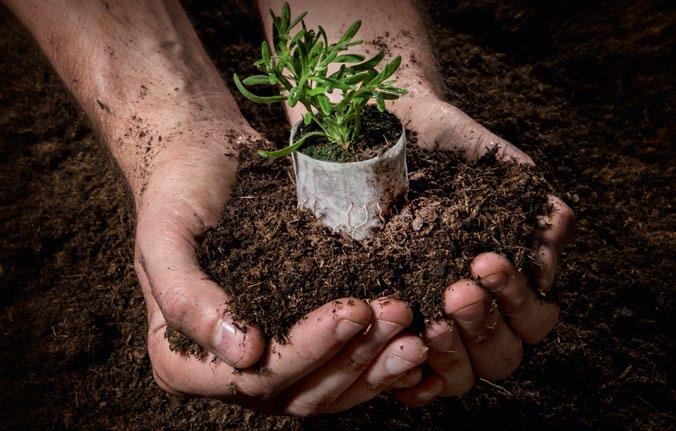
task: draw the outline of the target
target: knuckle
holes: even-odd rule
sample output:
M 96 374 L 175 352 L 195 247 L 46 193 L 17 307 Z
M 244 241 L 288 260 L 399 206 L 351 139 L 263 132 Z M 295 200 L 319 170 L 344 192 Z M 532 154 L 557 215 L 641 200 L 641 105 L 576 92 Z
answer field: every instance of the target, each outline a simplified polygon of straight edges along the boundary
M 345 358 L 345 360 L 341 363 L 340 368 L 342 372 L 352 376 L 360 376 L 370 363 L 368 359 L 360 357 L 353 353 Z
M 184 288 L 180 287 L 170 287 L 157 295 L 157 300 L 168 323 L 175 328 L 180 328 L 187 313 L 190 307 L 190 298 Z

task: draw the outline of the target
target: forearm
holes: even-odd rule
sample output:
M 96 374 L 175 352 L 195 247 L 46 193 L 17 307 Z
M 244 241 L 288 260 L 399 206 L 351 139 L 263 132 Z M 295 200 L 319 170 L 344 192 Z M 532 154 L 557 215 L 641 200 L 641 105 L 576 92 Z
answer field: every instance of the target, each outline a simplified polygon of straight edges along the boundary
M 95 128 L 109 147 L 135 194 L 139 194 L 153 167 L 183 151 L 188 153 L 191 148 L 176 148 L 204 145 L 225 145 L 225 131 L 232 126 L 229 122 L 243 121 L 235 102 L 206 53 L 178 1 L 149 0 L 142 2 L 123 0 L 104 2 L 81 0 L 5 0 L 9 7 L 32 33 L 62 79 L 84 110 Z M 178 139 L 177 134 L 195 135 Z

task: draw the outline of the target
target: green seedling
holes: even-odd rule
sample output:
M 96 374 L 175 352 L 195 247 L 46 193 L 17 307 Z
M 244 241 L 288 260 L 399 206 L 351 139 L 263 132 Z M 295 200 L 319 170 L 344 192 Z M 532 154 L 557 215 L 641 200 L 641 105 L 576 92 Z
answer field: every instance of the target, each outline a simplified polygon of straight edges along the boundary
M 280 17 L 270 11 L 273 22 L 273 48 L 264 40 L 261 46 L 261 58 L 253 64 L 262 74 L 250 76 L 242 80 L 234 73 L 234 83 L 243 95 L 254 102 L 267 104 L 286 101 L 291 108 L 301 103 L 307 111 L 302 118 L 305 125 L 316 124 L 320 130 L 306 133 L 289 146 L 276 151 L 257 151 L 262 157 L 283 157 L 299 149 L 311 137 L 322 136 L 346 151 L 361 134 L 361 116 L 364 108 L 370 100 L 374 98 L 377 107 L 381 112 L 385 110 L 385 100 L 395 100 L 408 91 L 394 85 L 396 80 L 388 80 L 400 66 L 401 59 L 398 55 L 388 63 L 379 72 L 376 68 L 384 58 L 385 53 L 382 49 L 375 55 L 368 59 L 361 55 L 347 52 L 350 47 L 362 44 L 363 40 L 353 40 L 362 23 L 356 20 L 336 43 L 329 43 L 325 30 L 319 25 L 317 30 L 307 29 L 303 19 L 308 13 L 304 12 L 292 20 L 289 4 L 285 3 Z M 245 87 L 256 85 L 278 85 L 279 95 L 257 96 Z M 327 95 L 339 90 L 341 98 L 333 103 Z M 300 24 L 300 28 L 294 35 L 290 32 Z M 336 70 L 330 66 L 339 65 Z M 329 74 L 330 68 L 336 71 Z

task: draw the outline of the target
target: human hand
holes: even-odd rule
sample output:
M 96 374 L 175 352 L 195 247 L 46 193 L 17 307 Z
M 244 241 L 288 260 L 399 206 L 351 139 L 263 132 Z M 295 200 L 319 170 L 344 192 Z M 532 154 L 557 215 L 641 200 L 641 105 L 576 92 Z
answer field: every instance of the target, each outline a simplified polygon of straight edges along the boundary
M 195 237 L 218 220 L 234 185 L 237 164 L 234 152 L 236 135 L 254 141 L 260 138 L 249 126 L 239 124 L 236 131 L 207 122 L 184 127 L 163 138 L 164 150 L 153 165 L 152 171 L 137 199 L 136 268 L 147 305 L 149 322 L 148 347 L 155 379 L 162 388 L 173 394 L 190 394 L 217 397 L 261 411 L 304 416 L 343 410 L 369 399 L 396 382 L 399 387 L 417 384 L 422 374 L 418 366 L 427 360 L 427 350 L 421 338 L 402 332 L 412 321 L 412 311 L 403 302 L 378 300 L 368 303 L 348 298 L 327 304 L 311 313 L 291 329 L 289 344 L 267 343 L 257 328 L 233 321 L 227 309 L 227 298 L 224 290 L 204 274 L 197 263 L 195 253 Z M 172 352 L 164 334 L 167 325 L 181 331 L 210 352 L 209 359 L 201 360 Z M 264 371 L 260 373 L 246 368 L 257 362 Z
M 523 356 L 522 341 L 531 344 L 539 342 L 552 330 L 558 320 L 559 306 L 542 298 L 552 289 L 559 256 L 573 229 L 574 217 L 569 207 L 556 196 L 549 197 L 553 212 L 540 218 L 534 246 L 536 257 L 533 277 L 541 294 L 537 294 L 527 282 L 527 275 L 517 271 L 506 258 L 494 253 L 482 253 L 474 259 L 470 266 L 471 280 L 459 280 L 447 288 L 444 295 L 444 309 L 447 319 L 433 322 L 426 330 L 425 338 L 430 347 L 428 363 L 434 372 L 424 378 L 420 385 L 396 391 L 399 398 L 407 404 L 416 405 L 424 404 L 438 395 L 445 396 L 461 395 L 472 387 L 477 377 L 492 380 L 508 377 L 518 366 Z M 513 145 L 492 133 L 455 107 L 435 97 L 413 101 L 408 109 L 410 126 L 418 133 L 418 144 L 425 148 L 455 151 L 471 160 L 476 159 L 495 146 L 500 146 L 497 154 L 500 159 L 533 165 L 532 159 Z

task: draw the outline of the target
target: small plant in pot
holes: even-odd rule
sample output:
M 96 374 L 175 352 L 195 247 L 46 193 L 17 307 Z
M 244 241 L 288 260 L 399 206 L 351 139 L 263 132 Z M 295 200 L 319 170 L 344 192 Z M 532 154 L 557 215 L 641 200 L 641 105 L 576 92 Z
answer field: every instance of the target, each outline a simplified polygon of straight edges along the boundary
M 232 77 L 238 89 L 247 98 L 258 103 L 274 103 L 286 101 L 291 108 L 301 103 L 307 109 L 302 120 L 291 129 L 289 146 L 278 150 L 257 152 L 264 157 L 292 156 L 296 180 L 298 207 L 309 210 L 328 227 L 358 240 L 370 236 L 373 230 L 381 226 L 396 203 L 404 198 L 408 189 L 405 129 L 397 118 L 385 110 L 385 100 L 394 100 L 407 91 L 397 86 L 391 78 L 399 67 L 402 58 L 396 57 L 379 69 L 384 57 L 383 49 L 371 58 L 348 52 L 349 48 L 363 42 L 354 38 L 360 27 L 360 21 L 354 22 L 337 42 L 330 43 L 323 28 L 307 29 L 304 19 L 306 12 L 291 20 L 290 6 L 285 3 L 280 17 L 271 12 L 273 20 L 273 47 L 264 41 L 261 47 L 261 59 L 254 64 L 263 74 L 250 76 L 242 80 L 236 74 Z M 280 94 L 269 96 L 257 96 L 246 87 L 255 85 L 277 85 Z M 341 96 L 331 100 L 330 95 Z

